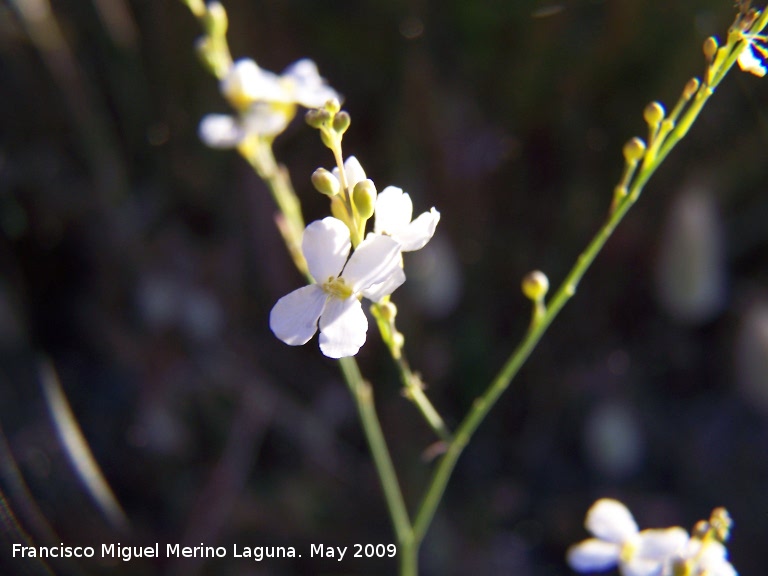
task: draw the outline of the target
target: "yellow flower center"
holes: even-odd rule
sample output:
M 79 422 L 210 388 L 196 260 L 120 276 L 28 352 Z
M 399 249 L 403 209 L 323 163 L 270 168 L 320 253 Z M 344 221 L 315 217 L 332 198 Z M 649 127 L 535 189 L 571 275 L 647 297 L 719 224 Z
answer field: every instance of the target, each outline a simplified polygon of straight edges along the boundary
M 341 300 L 345 300 L 353 295 L 351 287 L 347 285 L 343 278 L 339 277 L 331 277 L 322 285 L 322 289 L 328 294 Z

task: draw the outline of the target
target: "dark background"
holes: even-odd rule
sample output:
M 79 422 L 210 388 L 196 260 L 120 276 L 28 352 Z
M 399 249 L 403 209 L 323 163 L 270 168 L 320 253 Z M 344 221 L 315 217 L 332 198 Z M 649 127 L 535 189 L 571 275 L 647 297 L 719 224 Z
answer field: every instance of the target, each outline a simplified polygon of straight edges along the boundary
M 215 82 L 198 63 L 192 47 L 200 26 L 181 2 L 160 0 L 5 0 L 0 6 L 0 497 L 4 529 L 0 560 L 4 574 L 47 574 L 39 564 L 9 559 L 12 541 L 40 544 L 163 543 L 296 547 L 302 560 L 246 560 L 50 563 L 55 574 L 395 574 L 395 562 L 356 560 L 322 563 L 308 559 L 309 543 L 344 546 L 393 542 L 385 507 L 350 398 L 335 364 L 321 355 L 315 339 L 303 348 L 288 348 L 271 335 L 266 318 L 276 298 L 301 285 L 272 223 L 273 207 L 264 186 L 236 153 L 208 150 L 196 137 L 197 124 L 204 113 L 228 111 Z M 735 13 L 730 0 L 629 0 L 552 2 L 526 0 L 230 1 L 230 38 L 234 57 L 250 56 L 274 72 L 308 55 L 341 94 L 352 117 L 344 154 L 355 154 L 380 190 L 392 183 L 411 193 L 417 213 L 436 205 L 443 217 L 430 247 L 405 259 L 409 280 L 395 295 L 408 358 L 429 385 L 428 394 L 450 424 L 456 425 L 525 332 L 531 311 L 518 286 L 527 271 L 540 267 L 556 286 L 601 223 L 622 167 L 621 146 L 630 137 L 647 135 L 641 109 L 654 98 L 671 108 L 689 77 L 703 72 L 702 42 L 708 35 L 725 33 Z M 612 495 L 627 503 L 642 527 L 690 526 L 724 504 L 736 520 L 730 555 L 741 575 L 760 574 L 768 560 L 768 367 L 768 202 L 764 180 L 768 158 L 765 81 L 735 70 L 723 83 L 686 139 L 663 165 L 535 353 L 468 446 L 422 550 L 422 574 L 565 575 L 565 549 L 586 536 L 582 517 L 595 498 Z M 409 504 L 414 507 L 431 469 L 421 456 L 435 439 L 401 394 L 397 376 L 373 329 L 358 359 L 375 392 L 379 413 Z M 41 383 L 46 365 L 54 368 L 84 436 L 124 512 L 128 528 L 103 513 L 68 459 L 68 449 L 54 426 Z M 327 202 L 308 183 L 316 166 L 331 167 L 332 157 L 300 118 L 275 142 L 276 156 L 289 168 L 308 221 L 327 215 Z

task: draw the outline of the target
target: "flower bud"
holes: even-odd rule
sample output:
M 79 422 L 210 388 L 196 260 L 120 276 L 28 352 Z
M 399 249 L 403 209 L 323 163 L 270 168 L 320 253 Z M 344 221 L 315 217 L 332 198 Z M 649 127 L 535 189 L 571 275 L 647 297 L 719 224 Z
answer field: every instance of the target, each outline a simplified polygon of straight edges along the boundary
M 361 218 L 365 220 L 371 217 L 374 213 L 377 192 L 373 181 L 369 179 L 365 179 L 356 183 L 353 190 L 353 202 L 356 209 Z
M 718 43 L 716 38 L 711 36 L 707 38 L 704 42 L 703 47 L 703 52 L 707 61 L 707 62 L 711 63 L 714 59 L 718 49 L 719 48 Z
M 338 194 L 340 190 L 340 184 L 337 178 L 329 171 L 324 168 L 317 168 L 310 177 L 313 185 L 317 191 L 330 197 L 332 197 Z
M 350 126 L 351 122 L 351 118 L 349 114 L 345 111 L 339 111 L 335 116 L 333 120 L 333 127 L 336 132 L 340 134 L 344 134 Z
M 663 119 L 665 115 L 665 111 L 663 106 L 658 102 L 652 102 L 648 104 L 644 110 L 644 118 L 647 123 L 652 126 L 658 126 Z
M 395 318 L 397 314 L 397 308 L 394 303 L 388 301 L 383 303 L 379 304 L 379 310 L 381 314 L 382 318 L 391 323 Z
M 686 84 L 683 91 L 683 97 L 687 100 L 691 99 L 695 94 L 699 88 L 700 84 L 699 79 L 694 77 L 689 80 Z
M 339 113 L 341 106 L 340 101 L 336 98 L 331 98 L 325 103 L 324 108 L 330 115 L 335 115 Z
M 309 126 L 317 129 L 321 128 L 324 124 L 330 120 L 331 116 L 329 112 L 323 109 L 312 109 L 308 110 L 305 116 L 305 120 Z
M 547 276 L 541 271 L 535 270 L 525 276 L 522 282 L 522 290 L 524 295 L 531 300 L 540 301 L 546 296 L 549 288 L 549 282 Z
M 646 145 L 642 139 L 634 137 L 625 144 L 623 148 L 623 152 L 625 159 L 628 163 L 636 163 L 644 156 L 646 149 Z

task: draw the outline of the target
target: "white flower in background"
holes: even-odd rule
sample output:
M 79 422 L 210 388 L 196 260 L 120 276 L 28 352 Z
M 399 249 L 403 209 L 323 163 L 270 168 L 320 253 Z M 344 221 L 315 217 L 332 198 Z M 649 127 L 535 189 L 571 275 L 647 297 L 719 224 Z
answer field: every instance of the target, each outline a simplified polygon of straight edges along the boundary
M 636 522 L 627 508 L 620 502 L 610 499 L 600 499 L 587 512 L 585 527 L 595 536 L 571 547 L 567 554 L 568 563 L 575 570 L 581 572 L 603 571 L 618 565 L 622 576 L 660 576 L 670 574 L 672 559 L 684 549 L 689 539 L 687 532 L 679 527 L 664 529 L 639 531 Z
M 400 248 L 397 242 L 385 236 L 372 235 L 362 242 L 348 259 L 351 248 L 350 234 L 346 225 L 336 218 L 329 217 L 306 226 L 302 243 L 302 250 L 315 283 L 298 289 L 279 299 L 270 313 L 270 328 L 279 339 L 290 345 L 303 345 L 311 339 L 319 327 L 320 333 L 319 342 L 321 350 L 328 357 L 337 358 L 355 355 L 366 340 L 368 323 L 359 299 L 363 296 L 376 301 L 389 294 L 405 281 L 405 276 L 400 266 Z M 387 285 L 385 294 L 377 286 Z
M 765 76 L 767 70 L 763 59 L 768 55 L 768 51 L 762 46 L 756 43 L 762 41 L 757 38 L 745 37 L 746 43 L 738 57 L 737 61 L 741 70 L 755 75 L 761 77 Z
M 677 560 L 685 563 L 687 569 L 686 574 L 690 576 L 738 576 L 737 572 L 727 558 L 727 549 L 722 543 L 712 539 L 703 540 L 693 537 L 689 542 Z
M 231 148 L 239 145 L 250 136 L 273 137 L 283 132 L 295 114 L 297 105 L 312 108 L 322 107 L 330 99 L 339 99 L 338 93 L 329 86 L 319 74 L 316 64 L 311 59 L 302 59 L 292 64 L 280 75 L 261 68 L 252 59 L 241 59 L 234 63 L 219 84 L 223 96 L 240 112 L 238 116 L 212 114 L 203 118 L 199 128 L 199 135 L 206 145 L 216 148 Z
M 440 219 L 440 213 L 433 207 L 429 212 L 425 212 L 412 221 L 413 207 L 410 196 L 399 187 L 389 186 L 376 196 L 374 233 L 390 236 L 398 242 L 403 252 L 419 250 L 424 247 L 434 234 L 437 225 Z

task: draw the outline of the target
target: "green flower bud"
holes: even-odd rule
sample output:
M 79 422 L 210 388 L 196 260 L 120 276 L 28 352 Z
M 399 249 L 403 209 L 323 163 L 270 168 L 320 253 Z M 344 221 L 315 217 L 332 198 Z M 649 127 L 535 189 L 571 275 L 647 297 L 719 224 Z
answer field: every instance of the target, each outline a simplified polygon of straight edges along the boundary
M 206 12 L 203 21 L 203 25 L 210 36 L 214 37 L 223 38 L 226 34 L 228 26 L 228 17 L 225 9 L 220 2 L 209 2 L 206 7 Z
M 648 104 L 644 110 L 644 118 L 650 126 L 658 126 L 663 119 L 665 115 L 665 111 L 663 106 L 658 102 L 652 102 Z
M 337 195 L 340 191 L 340 184 L 337 178 L 329 171 L 324 168 L 319 168 L 315 170 L 311 176 L 311 180 L 313 185 L 317 191 L 330 197 Z
M 642 139 L 635 137 L 630 140 L 624 145 L 623 150 L 624 157 L 627 162 L 633 164 L 639 161 L 644 156 L 646 149 L 646 145 Z
M 381 314 L 382 318 L 391 323 L 395 318 L 397 314 L 397 308 L 394 303 L 388 301 L 379 305 L 379 310 Z
M 375 204 L 377 193 L 373 180 L 367 179 L 361 181 L 356 184 L 353 190 L 353 203 L 358 213 L 363 220 L 370 218 L 374 213 Z
M 345 111 L 339 111 L 335 116 L 333 120 L 333 128 L 336 132 L 340 134 L 344 134 L 350 126 L 351 122 L 351 118 L 349 114 Z
M 531 300 L 540 301 L 546 296 L 549 288 L 549 282 L 547 276 L 541 271 L 535 270 L 525 276 L 522 282 L 522 290 L 524 295 Z
M 699 79 L 694 77 L 688 81 L 684 88 L 683 94 L 683 98 L 687 100 L 691 99 L 699 89 L 700 83 Z
M 339 100 L 335 98 L 332 98 L 325 103 L 324 108 L 330 115 L 336 115 L 340 111 L 341 107 Z
M 709 37 L 704 41 L 703 48 L 703 52 L 707 61 L 707 62 L 711 63 L 714 59 L 718 49 L 719 48 L 717 40 L 715 37 Z
M 319 129 L 332 118 L 329 112 L 323 109 L 312 109 L 308 110 L 305 116 L 305 120 L 309 126 L 314 128 Z

